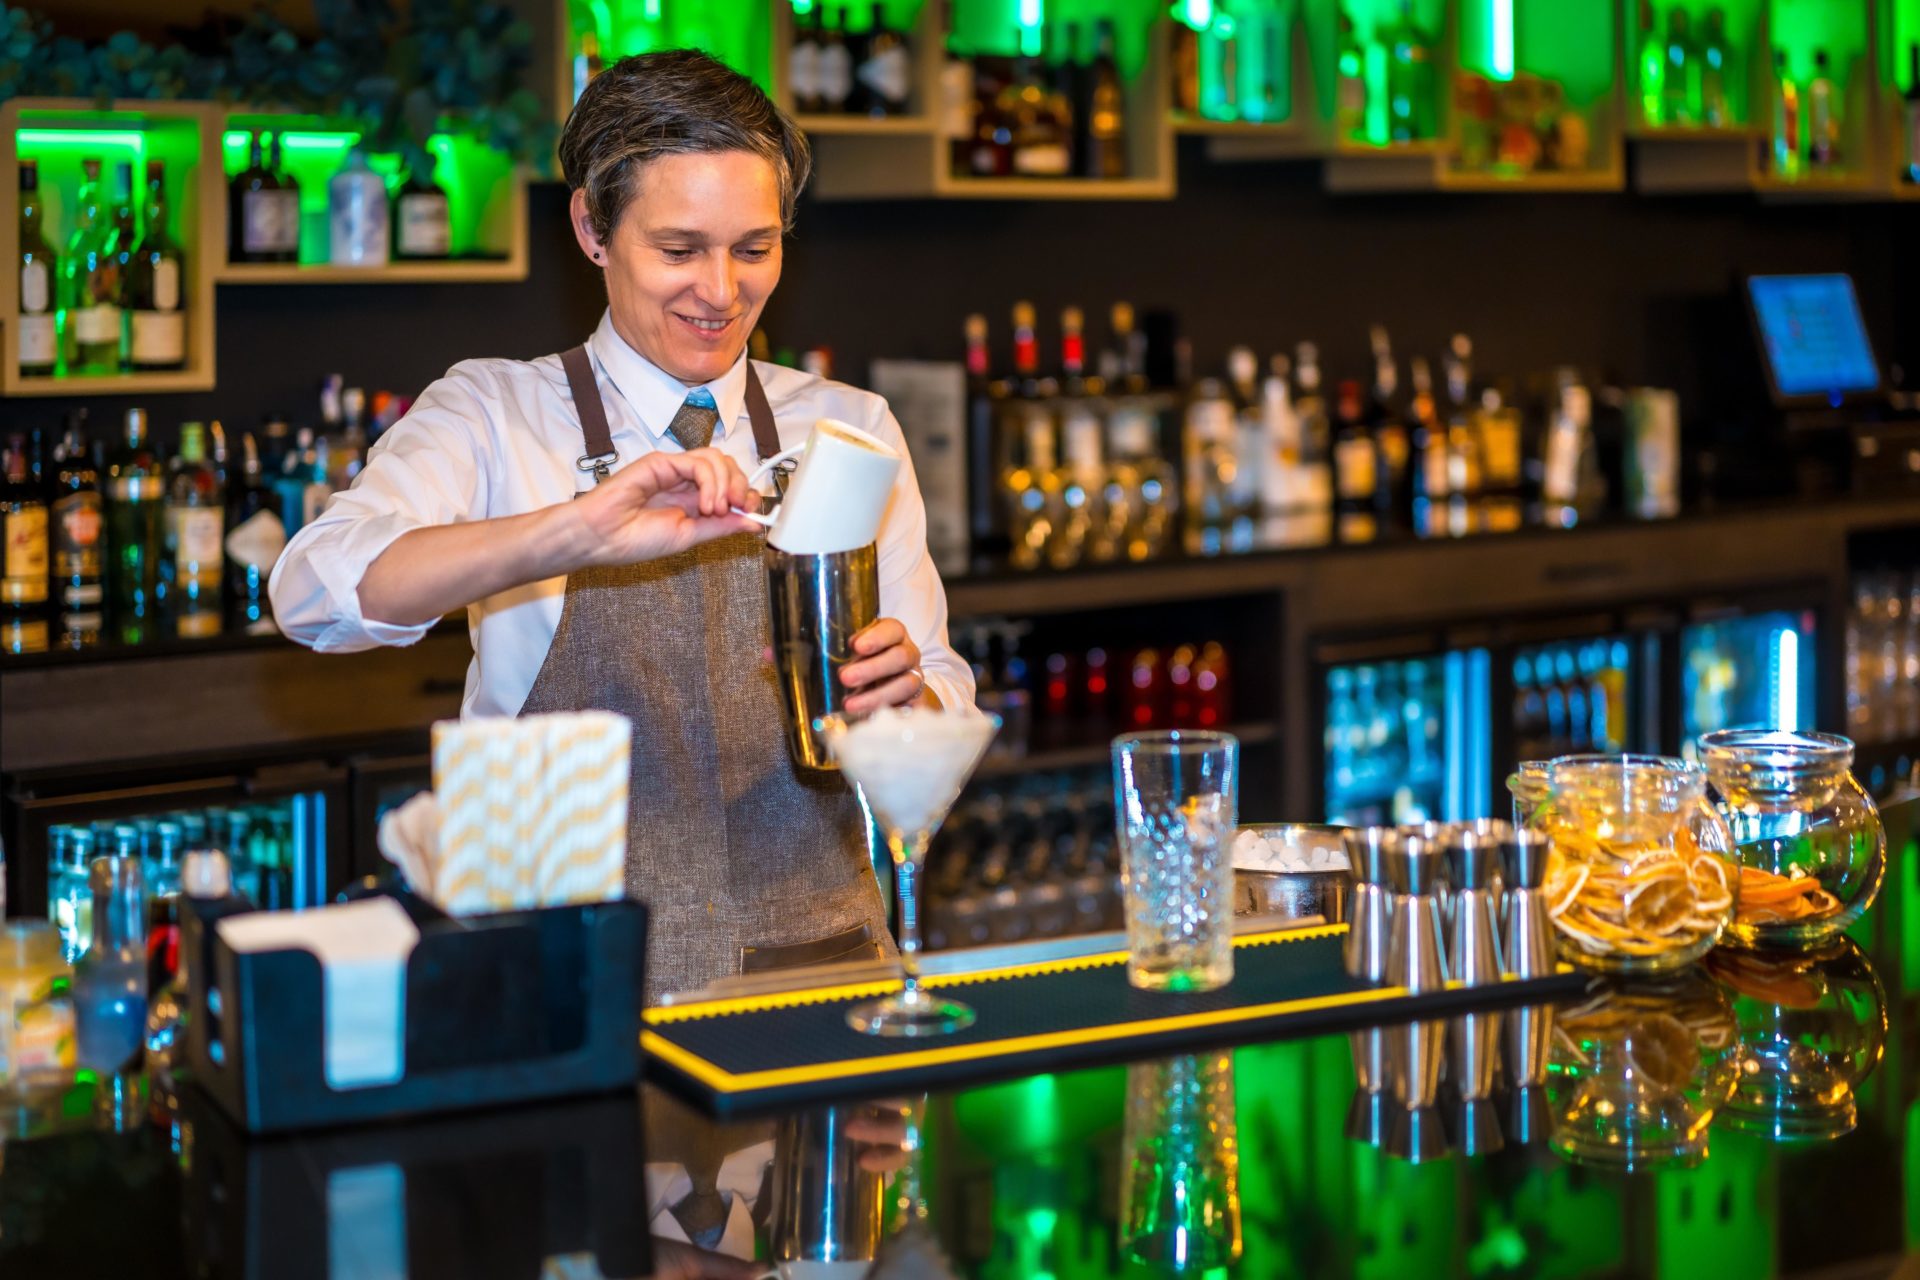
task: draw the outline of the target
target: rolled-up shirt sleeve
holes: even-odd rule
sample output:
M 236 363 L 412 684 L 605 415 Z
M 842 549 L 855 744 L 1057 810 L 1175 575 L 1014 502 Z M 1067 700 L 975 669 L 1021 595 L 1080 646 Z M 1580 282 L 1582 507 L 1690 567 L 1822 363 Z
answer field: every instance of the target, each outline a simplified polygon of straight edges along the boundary
M 297 532 L 278 559 L 268 584 L 276 621 L 285 635 L 320 652 L 351 652 L 383 645 L 409 645 L 423 637 L 434 625 L 400 626 L 363 617 L 358 592 L 367 569 L 397 538 L 414 529 L 485 517 L 493 422 L 500 405 L 484 369 L 470 363 L 458 365 L 424 391 L 407 414 L 376 441 L 352 487 L 331 497 L 320 516 Z
M 926 544 L 926 512 L 902 431 L 883 399 L 871 397 L 875 412 L 862 428 L 898 446 L 904 459 L 878 540 L 878 564 L 881 613 L 899 620 L 921 652 L 921 667 L 927 686 L 948 710 L 973 709 L 976 683 L 969 665 L 950 647 L 947 628 L 948 612 L 944 587 Z

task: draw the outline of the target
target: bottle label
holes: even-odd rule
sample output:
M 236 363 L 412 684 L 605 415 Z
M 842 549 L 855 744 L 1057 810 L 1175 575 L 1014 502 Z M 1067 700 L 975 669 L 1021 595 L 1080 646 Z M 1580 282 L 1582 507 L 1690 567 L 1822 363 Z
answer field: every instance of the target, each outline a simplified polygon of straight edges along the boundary
M 218 508 L 173 506 L 169 509 L 171 541 L 174 548 L 177 584 L 182 587 L 218 588 L 222 574 L 223 514 Z
M 15 653 L 38 653 L 48 650 L 50 638 L 50 627 L 45 619 L 10 618 L 0 624 L 0 651 Z M 0 1078 L 5 1078 L 4 1065 L 0 1062 Z M 0 1053 L 0 1059 L 4 1059 L 4 1053 Z
M 223 626 L 222 614 L 218 608 L 210 607 L 181 612 L 175 620 L 175 630 L 178 637 L 190 639 L 203 639 L 219 634 Z
M 277 254 L 296 253 L 299 245 L 300 211 L 297 192 L 283 190 L 248 191 L 243 198 L 242 219 L 242 241 L 245 251 L 250 254 Z
M 278 514 L 269 509 L 262 509 L 239 524 L 228 536 L 225 543 L 226 553 L 235 563 L 257 571 L 263 577 L 272 568 L 287 541 L 285 527 Z
M 101 540 L 103 525 L 101 496 L 96 492 L 72 493 L 57 500 L 53 507 L 52 533 L 55 575 L 63 580 L 86 579 L 91 586 L 70 586 L 63 588 L 65 599 L 74 604 L 97 603 L 100 599 L 98 583 L 102 573 Z M 89 590 L 93 592 L 91 600 L 79 598 L 75 593 Z
M 788 71 L 791 96 L 796 103 L 808 101 L 818 95 L 820 88 L 820 52 L 817 45 L 810 39 L 802 39 L 795 42 L 790 52 Z
M 849 53 L 843 44 L 832 44 L 822 49 L 819 56 L 819 93 L 826 106 L 837 109 L 844 106 L 851 93 L 852 71 Z
M 1069 172 L 1070 160 L 1068 149 L 1064 143 L 1041 143 L 1043 144 L 1018 146 L 1014 154 L 1013 167 L 1016 172 L 1027 175 L 1050 176 L 1064 176 Z
M 43 367 L 55 363 L 57 348 L 57 334 L 54 314 L 49 313 L 20 315 L 18 324 L 19 340 L 18 360 L 23 367 Z
M 93 306 L 77 308 L 71 313 L 75 339 L 78 343 L 87 345 L 119 342 L 121 335 L 121 315 L 119 307 L 109 304 L 98 304 Z
M 1336 485 L 1339 497 L 1349 499 L 1371 499 L 1376 491 L 1376 453 L 1371 441 L 1364 439 L 1350 439 L 1336 442 L 1335 449 Z
M 21 270 L 21 311 L 28 314 L 48 312 L 51 302 L 48 263 L 37 258 L 32 261 L 23 263 Z
M 903 44 L 897 44 L 868 59 L 860 69 L 859 80 L 892 107 L 904 107 L 911 92 L 911 66 L 907 51 Z
M 153 309 L 162 312 L 176 312 L 180 306 L 180 265 L 177 259 L 164 258 L 154 264 L 153 287 Z
M 942 63 L 939 81 L 943 135 L 950 139 L 968 139 L 974 134 L 977 107 L 973 71 L 969 64 L 957 58 L 950 57 Z
M 131 359 L 136 365 L 172 365 L 184 362 L 184 314 L 177 311 L 168 312 L 139 310 L 131 314 Z
M 12 605 L 43 603 L 47 598 L 49 564 L 48 523 L 46 507 L 34 502 L 4 515 L 4 578 L 0 578 L 0 602 Z
M 450 252 L 450 220 L 447 196 L 440 193 L 403 194 L 398 201 L 398 240 L 402 255 L 420 257 L 446 257 Z

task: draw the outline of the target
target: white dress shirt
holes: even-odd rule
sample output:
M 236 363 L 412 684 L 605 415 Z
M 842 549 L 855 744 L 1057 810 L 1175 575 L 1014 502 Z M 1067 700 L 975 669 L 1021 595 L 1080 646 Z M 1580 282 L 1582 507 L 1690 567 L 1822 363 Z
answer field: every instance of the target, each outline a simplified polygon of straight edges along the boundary
M 575 466 L 586 447 L 558 354 L 531 361 L 486 359 L 463 361 L 426 389 L 407 414 L 376 441 L 351 489 L 332 496 L 321 515 L 292 538 L 272 572 L 270 588 L 276 621 L 288 636 L 323 653 L 416 643 L 432 626 L 397 626 L 362 616 L 358 588 L 369 565 L 397 538 L 415 528 L 527 513 L 570 500 L 594 481 Z M 975 688 L 970 669 L 948 646 L 945 591 L 926 548 L 924 508 L 910 458 L 902 468 L 877 541 L 881 614 L 899 620 L 920 650 L 927 685 L 948 708 L 971 707 Z M 462 716 L 518 714 L 545 659 L 561 617 L 566 578 L 555 577 L 481 599 L 467 609 L 474 655 L 467 674 Z M 691 390 L 631 349 L 604 315 L 588 346 L 621 467 L 653 450 L 680 451 L 666 428 Z M 908 452 L 899 425 L 880 396 L 785 367 L 756 363 L 784 448 L 800 444 L 821 416 L 847 421 Z M 720 414 L 712 442 L 750 474 L 759 461 L 744 402 L 745 356 L 708 386 Z

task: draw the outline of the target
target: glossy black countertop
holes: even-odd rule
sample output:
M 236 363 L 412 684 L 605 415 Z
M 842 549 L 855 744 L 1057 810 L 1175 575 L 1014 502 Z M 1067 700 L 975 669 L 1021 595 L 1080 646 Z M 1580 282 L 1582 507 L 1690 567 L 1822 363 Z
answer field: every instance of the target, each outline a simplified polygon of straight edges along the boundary
M 139 1077 L 74 1088 L 61 1106 L 9 1113 L 12 1137 L 0 1151 L 0 1276 L 13 1277 L 424 1277 L 873 1276 L 1088 1280 L 1099 1277 L 1855 1277 L 1910 1276 L 1920 1264 L 1920 856 L 1916 800 L 1888 810 L 1891 865 L 1881 900 L 1849 937 L 1816 957 L 1723 951 L 1670 980 L 1608 985 L 1531 1014 L 1540 1051 L 1508 1051 L 1484 1102 L 1452 1067 L 1433 1108 L 1407 1109 L 1390 1081 L 1366 1087 L 1368 1056 L 1413 1034 L 1405 1028 L 1228 1047 L 1212 1052 L 991 1082 L 917 1098 L 865 1099 L 719 1124 L 650 1086 L 631 1094 L 273 1140 L 247 1140 L 188 1090 L 172 1112 Z M 1470 1032 L 1457 1022 L 1427 1030 L 1449 1046 Z

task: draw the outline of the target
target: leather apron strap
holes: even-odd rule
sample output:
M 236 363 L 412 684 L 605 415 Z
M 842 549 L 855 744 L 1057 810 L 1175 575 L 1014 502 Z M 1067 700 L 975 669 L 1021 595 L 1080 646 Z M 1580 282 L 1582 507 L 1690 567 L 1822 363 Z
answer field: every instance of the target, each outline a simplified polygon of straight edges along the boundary
M 586 452 L 577 462 L 578 470 L 594 473 L 597 484 L 609 477 L 611 464 L 618 460 L 604 404 L 597 387 L 587 346 L 582 344 L 562 353 L 560 358 L 581 423 Z M 765 392 L 750 358 L 746 363 L 744 399 L 760 461 L 766 461 L 781 451 L 776 424 Z M 783 480 L 787 470 L 776 470 L 776 484 L 783 493 Z

